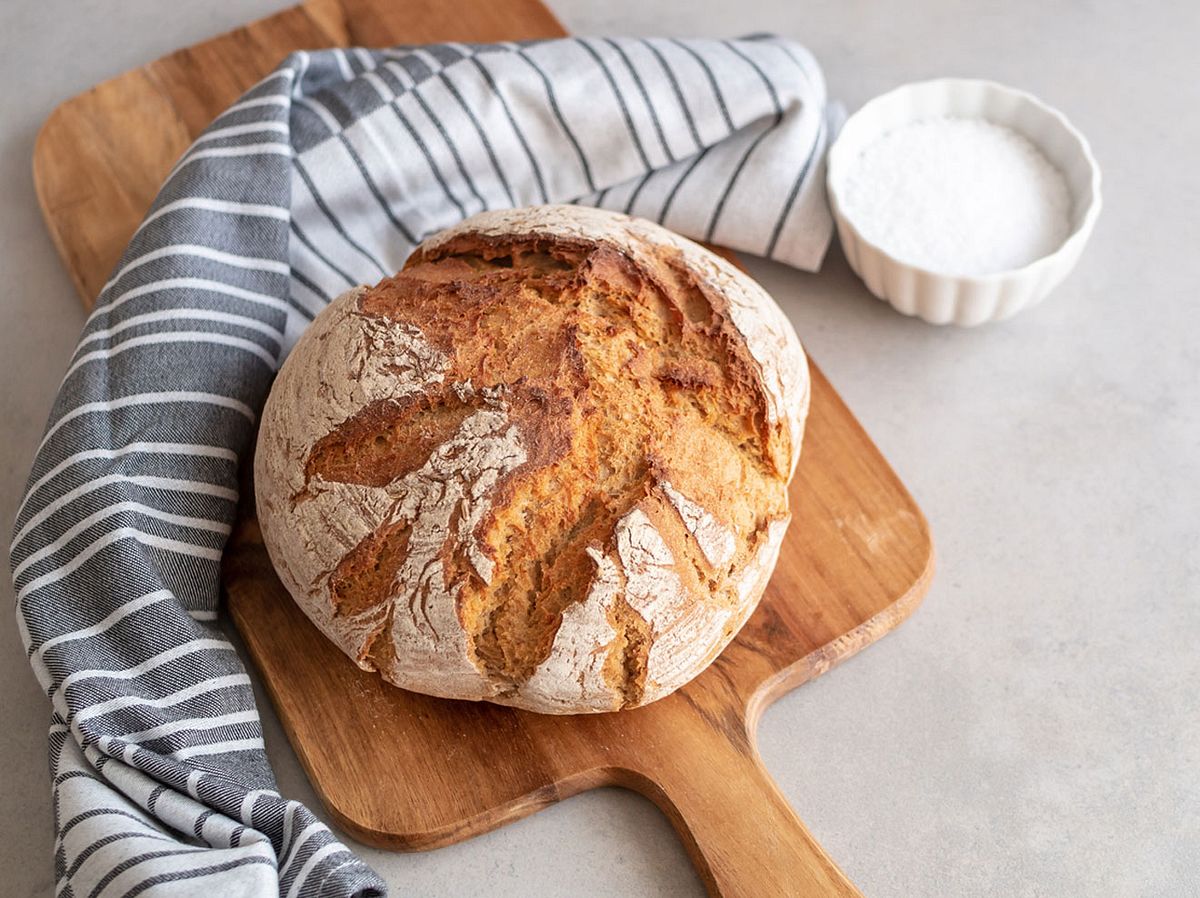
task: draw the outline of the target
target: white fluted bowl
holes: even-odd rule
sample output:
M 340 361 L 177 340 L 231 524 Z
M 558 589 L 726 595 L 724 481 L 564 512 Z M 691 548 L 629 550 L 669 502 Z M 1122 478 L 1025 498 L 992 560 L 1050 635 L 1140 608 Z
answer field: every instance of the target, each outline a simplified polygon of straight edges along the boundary
M 847 121 L 829 153 L 827 181 L 829 198 L 844 251 L 851 266 L 872 292 L 904 314 L 918 316 L 930 323 L 970 326 L 1003 319 L 1044 299 L 1072 270 L 1092 232 L 1101 208 L 1101 174 L 1086 139 L 1061 113 L 1027 93 L 987 81 L 966 79 L 940 79 L 904 85 L 868 102 Z M 863 236 L 855 221 L 845 214 L 842 198 L 847 178 L 863 149 L 888 132 L 915 121 L 942 116 L 977 118 L 1009 128 L 1026 137 L 1063 173 L 1072 197 L 1071 229 L 1065 241 L 1054 251 L 1020 268 L 981 275 L 949 275 L 903 262 Z

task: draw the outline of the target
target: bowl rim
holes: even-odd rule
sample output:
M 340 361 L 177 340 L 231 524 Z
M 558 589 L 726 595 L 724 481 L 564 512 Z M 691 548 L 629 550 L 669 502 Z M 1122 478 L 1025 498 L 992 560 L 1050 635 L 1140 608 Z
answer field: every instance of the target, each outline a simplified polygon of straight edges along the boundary
M 941 77 L 904 83 L 868 100 L 846 120 L 828 151 L 826 171 L 826 188 L 831 208 L 839 225 L 851 229 L 856 240 L 870 247 L 893 264 L 925 275 L 967 283 L 989 284 L 1003 279 L 1040 273 L 1069 251 L 1080 250 L 1089 238 L 1102 207 L 1102 177 L 1099 165 L 1084 134 L 1059 110 L 1029 92 L 987 79 L 955 77 Z M 979 92 L 994 91 L 1028 102 L 1055 120 L 1074 141 L 1090 175 L 1090 201 L 1079 223 L 1055 249 L 1019 267 L 980 274 L 956 274 L 930 268 L 900 259 L 875 242 L 866 238 L 842 205 L 836 180 L 843 167 L 850 164 L 843 159 L 847 152 L 843 138 L 854 122 L 902 94 L 932 87 L 951 85 L 965 87 Z M 1044 153 L 1044 149 L 1033 137 L 1021 134 Z M 923 119 L 912 118 L 913 123 Z

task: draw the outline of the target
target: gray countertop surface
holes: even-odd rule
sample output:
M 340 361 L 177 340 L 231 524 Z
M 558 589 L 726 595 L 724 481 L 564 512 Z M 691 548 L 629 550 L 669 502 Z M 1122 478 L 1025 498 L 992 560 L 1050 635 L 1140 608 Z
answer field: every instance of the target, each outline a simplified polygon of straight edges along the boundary
M 567 27 L 577 32 L 727 36 L 769 30 L 805 41 L 824 66 L 831 91 L 851 108 L 902 82 L 942 75 L 980 76 L 1028 89 L 1066 112 L 1090 139 L 1104 173 L 1105 211 L 1078 269 L 1048 302 L 1005 323 L 969 330 L 938 328 L 901 317 L 866 293 L 835 246 L 818 276 L 750 259 L 751 272 L 781 301 L 809 349 L 923 506 L 938 542 L 939 569 L 927 600 L 910 621 L 867 651 L 770 708 L 758 734 L 764 762 L 819 841 L 868 896 L 1200 896 L 1200 225 L 1199 4 L 925 0 L 904 5 L 841 0 L 658 3 L 647 0 L 549 0 Z M 29 171 L 36 128 L 56 104 L 99 80 L 281 7 L 277 0 L 164 4 L 150 0 L 42 0 L 0 5 L 0 266 L 6 285 L 0 304 L 0 509 L 5 543 L 31 458 L 84 315 L 40 219 Z M 704 892 L 668 822 L 645 798 L 607 788 L 574 798 L 513 825 L 447 849 L 414 855 L 362 850 L 399 895 L 581 896 L 620 895 L 696 896 Z M 49 715 L 9 617 L 0 629 L 0 865 L 5 895 L 52 895 L 52 827 L 45 743 Z M 315 797 L 264 698 L 267 741 L 284 795 L 315 803 Z M 11 581 L 4 575 L 0 587 L 11 610 Z

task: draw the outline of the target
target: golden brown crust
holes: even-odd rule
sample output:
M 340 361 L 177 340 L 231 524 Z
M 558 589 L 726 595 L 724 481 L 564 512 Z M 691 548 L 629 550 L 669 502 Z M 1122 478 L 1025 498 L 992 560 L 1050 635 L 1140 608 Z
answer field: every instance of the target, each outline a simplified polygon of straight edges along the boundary
M 737 631 L 760 597 L 788 516 L 786 487 L 798 452 L 807 397 L 807 369 L 791 328 L 761 289 L 696 247 L 650 224 L 572 206 L 484 214 L 418 249 L 402 271 L 372 288 L 342 296 L 315 322 L 286 363 L 264 413 L 256 475 L 264 537 L 286 585 L 307 613 L 357 661 L 405 688 L 565 713 L 635 706 L 665 695 L 702 670 Z

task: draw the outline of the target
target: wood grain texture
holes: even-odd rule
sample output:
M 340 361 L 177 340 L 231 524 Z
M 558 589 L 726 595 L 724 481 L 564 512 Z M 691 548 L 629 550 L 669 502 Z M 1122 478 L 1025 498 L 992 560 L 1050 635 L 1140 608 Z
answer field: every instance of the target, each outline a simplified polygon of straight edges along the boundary
M 770 700 L 827 670 L 895 627 L 922 599 L 933 573 L 933 551 L 928 528 L 917 506 L 822 374 L 813 366 L 812 404 L 801 463 L 790 492 L 795 516 L 762 604 L 738 637 L 705 673 L 674 695 L 644 708 L 608 715 L 550 717 L 484 704 L 437 699 L 398 690 L 356 667 L 313 627 L 289 598 L 271 569 L 250 502 L 246 502 L 226 554 L 223 575 L 229 609 L 262 676 L 290 739 L 324 803 L 345 831 L 367 843 L 408 850 L 432 848 L 483 832 L 583 790 L 613 783 L 647 794 L 668 815 L 714 896 L 858 895 L 811 837 L 763 768 L 753 742 L 758 719 Z M 313 0 L 105 82 L 55 109 L 39 135 L 34 158 L 35 182 L 47 225 L 85 304 L 90 306 L 171 165 L 208 121 L 294 49 L 333 45 L 517 39 L 560 35 L 563 29 L 537 0 L 438 2 L 431 0 Z

